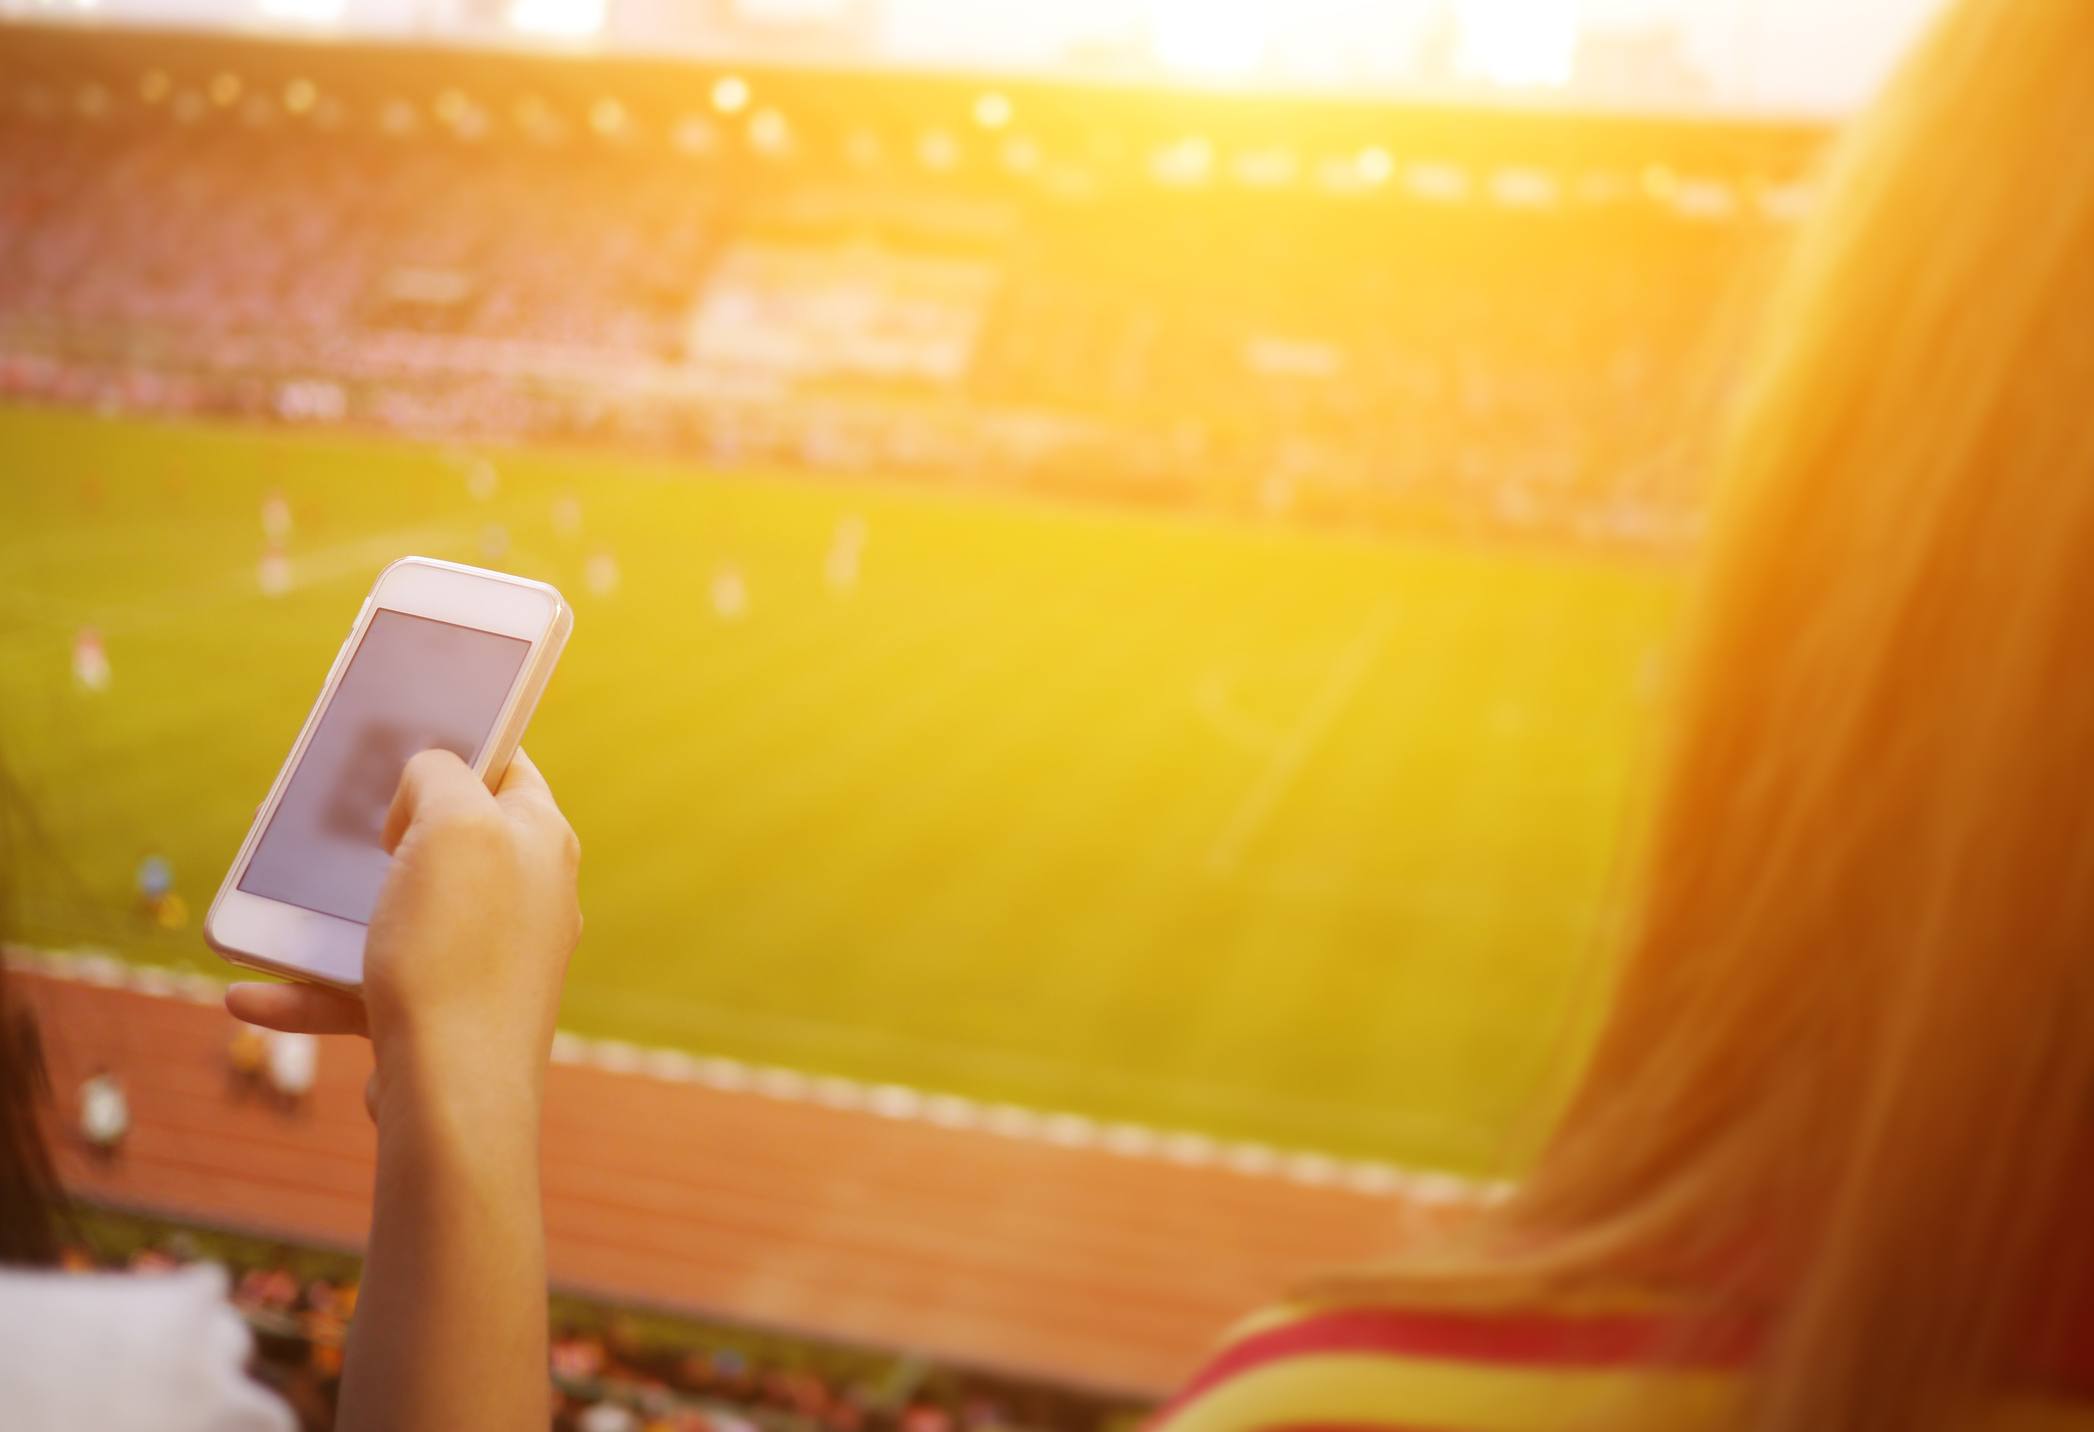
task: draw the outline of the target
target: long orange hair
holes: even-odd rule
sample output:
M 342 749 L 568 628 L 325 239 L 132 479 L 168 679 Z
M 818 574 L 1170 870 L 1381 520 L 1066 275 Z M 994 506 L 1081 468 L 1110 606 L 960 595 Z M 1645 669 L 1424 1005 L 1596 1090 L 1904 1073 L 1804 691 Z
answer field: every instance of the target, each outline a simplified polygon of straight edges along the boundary
M 2093 1225 L 2094 1039 L 2094 0 L 1968 0 L 1943 19 L 1843 147 L 1769 321 L 1723 465 L 1711 539 L 1647 826 L 1611 1011 L 1559 1126 L 1514 1198 L 1485 1224 L 1479 1268 L 1553 1284 L 1622 1279 L 1677 1288 L 1765 1314 L 1769 1331 L 1742 1405 L 1749 1428 L 1920 1429 L 1960 1425 L 2067 1329 L 2075 1273 L 2094 1271 L 2080 1228 Z M 1357 1293 L 1388 1281 L 1365 1274 L 1340 1283 Z

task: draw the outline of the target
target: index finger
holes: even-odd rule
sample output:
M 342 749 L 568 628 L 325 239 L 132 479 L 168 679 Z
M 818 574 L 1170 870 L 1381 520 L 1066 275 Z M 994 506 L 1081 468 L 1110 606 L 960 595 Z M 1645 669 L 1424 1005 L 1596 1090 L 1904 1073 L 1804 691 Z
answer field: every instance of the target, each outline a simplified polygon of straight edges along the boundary
M 310 985 L 251 982 L 239 982 L 229 986 L 224 997 L 225 1008 L 236 1018 L 250 1024 L 286 1032 L 368 1035 L 368 1026 L 364 1006 L 355 996 Z
M 488 799 L 485 788 L 465 763 L 452 752 L 440 749 L 422 751 L 407 761 L 387 815 L 382 838 L 383 847 L 389 854 L 394 852 L 410 826 L 425 815 L 471 801 Z

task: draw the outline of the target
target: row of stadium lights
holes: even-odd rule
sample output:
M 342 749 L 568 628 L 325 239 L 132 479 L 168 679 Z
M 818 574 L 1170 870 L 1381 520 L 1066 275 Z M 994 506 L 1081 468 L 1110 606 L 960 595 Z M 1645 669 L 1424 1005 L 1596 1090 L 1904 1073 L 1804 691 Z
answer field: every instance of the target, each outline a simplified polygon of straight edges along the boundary
M 1741 185 L 1716 177 L 1684 175 L 1658 163 L 1636 172 L 1591 170 L 1570 181 L 1543 167 L 1507 165 L 1481 175 L 1459 162 L 1423 159 L 1400 163 L 1386 147 L 1369 145 L 1350 153 L 1325 156 L 1310 171 L 1319 187 L 1334 193 L 1370 193 L 1397 187 L 1418 201 L 1456 205 L 1481 195 L 1502 208 L 1547 211 L 1571 202 L 1600 207 L 1639 199 L 1696 220 L 1728 220 L 1750 208 L 1764 218 L 1786 222 L 1801 216 L 1810 196 L 1799 182 L 1756 179 Z M 284 83 L 279 94 L 249 90 L 238 75 L 221 70 L 200 86 L 177 86 L 169 73 L 155 68 L 140 78 L 137 93 L 144 107 L 165 107 L 181 123 L 198 123 L 210 113 L 235 111 L 251 127 L 272 125 L 280 114 L 333 131 L 348 123 L 347 106 L 303 76 Z M 715 78 L 704 110 L 685 112 L 668 129 L 669 142 L 679 151 L 702 158 L 720 148 L 722 126 L 739 126 L 749 151 L 768 159 L 790 158 L 798 145 L 790 122 L 778 107 L 757 103 L 750 83 L 738 74 Z M 446 88 L 426 108 L 397 95 L 379 105 L 378 128 L 396 139 L 414 137 L 429 122 L 467 143 L 486 137 L 495 125 L 489 110 L 456 88 Z M 1016 112 L 1009 96 L 991 89 L 976 96 L 970 108 L 971 123 L 984 137 L 997 136 L 1001 167 L 1018 177 L 1038 175 L 1064 188 L 1083 183 L 1082 171 L 1048 163 L 1035 140 L 1007 132 Z M 1191 134 L 1151 153 L 1150 176 L 1166 187 L 1199 188 L 1215 182 L 1225 168 L 1213 140 Z M 1289 146 L 1243 148 L 1231 157 L 1226 173 L 1245 188 L 1289 188 L 1303 178 L 1303 158 Z M 509 115 L 517 131 L 545 144 L 563 143 L 578 127 L 543 97 L 528 93 L 515 101 Z M 603 95 L 589 105 L 578 123 L 603 143 L 634 143 L 642 127 L 622 100 Z M 952 128 L 932 126 L 916 135 L 914 159 L 927 172 L 952 172 L 964 161 L 964 140 Z M 72 108 L 83 118 L 98 120 L 113 114 L 118 101 L 107 87 L 91 81 L 74 94 Z M 882 141 L 871 129 L 857 129 L 844 138 L 843 155 L 858 167 L 871 168 L 885 156 Z M 20 94 L 21 107 L 34 118 L 54 118 L 61 103 L 49 90 L 33 86 Z

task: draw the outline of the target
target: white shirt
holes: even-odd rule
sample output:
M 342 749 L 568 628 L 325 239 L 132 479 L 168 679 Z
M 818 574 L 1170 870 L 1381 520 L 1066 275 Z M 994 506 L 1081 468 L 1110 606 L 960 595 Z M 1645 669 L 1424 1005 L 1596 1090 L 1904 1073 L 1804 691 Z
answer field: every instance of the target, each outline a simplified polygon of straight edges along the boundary
M 0 1270 L 0 1421 L 22 1432 L 84 1428 L 108 1432 L 295 1432 L 289 1408 L 244 1371 L 253 1347 L 249 1328 L 228 1302 L 225 1270 L 206 1264 L 157 1275 L 87 1274 Z

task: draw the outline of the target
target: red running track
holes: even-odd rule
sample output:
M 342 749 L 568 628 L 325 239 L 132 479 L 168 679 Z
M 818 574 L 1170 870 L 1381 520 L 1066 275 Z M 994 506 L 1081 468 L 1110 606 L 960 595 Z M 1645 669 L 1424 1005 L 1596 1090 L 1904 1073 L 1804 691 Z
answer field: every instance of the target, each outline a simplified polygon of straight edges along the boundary
M 547 1087 L 544 1181 L 551 1275 L 557 1287 L 607 1298 L 655 1304 L 1123 1393 L 1158 1395 L 1192 1370 L 1217 1332 L 1306 1272 L 1384 1253 L 1445 1216 L 1401 1198 L 906 1120 L 569 1064 L 554 1064 Z M 9 973 L 38 1015 L 60 1105 L 60 1171 L 82 1198 L 301 1240 L 361 1247 L 367 1223 L 375 1141 L 360 1099 L 370 1057 L 360 1040 L 324 1039 L 315 1095 L 295 1114 L 235 1091 L 224 1058 L 233 1022 L 216 1006 L 23 971 Z M 102 1065 L 124 1079 L 134 1122 L 121 1154 L 104 1165 L 74 1141 L 79 1082 Z

